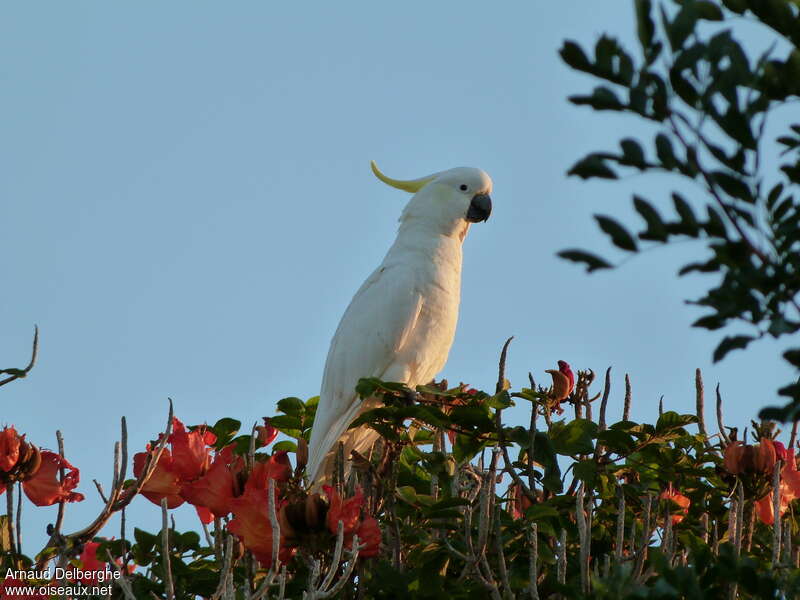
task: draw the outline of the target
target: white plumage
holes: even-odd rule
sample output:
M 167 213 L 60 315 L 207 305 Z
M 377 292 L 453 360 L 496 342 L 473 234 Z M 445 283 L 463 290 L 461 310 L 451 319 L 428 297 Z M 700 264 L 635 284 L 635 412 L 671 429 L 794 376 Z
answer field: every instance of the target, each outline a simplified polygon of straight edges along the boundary
M 364 454 L 377 438 L 377 433 L 363 426 L 347 431 L 349 425 L 362 411 L 379 406 L 377 399 L 361 401 L 354 390 L 359 378 L 376 377 L 386 381 L 404 382 L 410 387 L 429 382 L 444 366 L 455 334 L 460 297 L 462 256 L 462 243 L 471 222 L 484 221 L 490 214 L 492 181 L 482 169 L 456 168 L 413 181 L 399 181 L 384 176 L 373 163 L 373 170 L 380 179 L 391 186 L 415 193 L 401 214 L 397 237 L 380 265 L 361 286 L 347 308 L 332 340 L 326 362 L 318 407 L 310 441 L 307 471 L 310 481 L 318 485 L 330 476 L 333 454 L 338 441 L 344 441 L 346 459 L 353 449 Z

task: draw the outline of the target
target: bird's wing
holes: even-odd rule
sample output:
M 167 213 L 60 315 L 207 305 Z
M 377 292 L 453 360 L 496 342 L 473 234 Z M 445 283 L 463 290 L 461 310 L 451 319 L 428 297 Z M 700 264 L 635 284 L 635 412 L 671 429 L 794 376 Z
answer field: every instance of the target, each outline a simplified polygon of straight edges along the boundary
M 363 404 L 354 391 L 358 379 L 366 377 L 382 377 L 393 364 L 399 352 L 410 338 L 423 307 L 423 296 L 415 282 L 415 271 L 406 264 L 381 265 L 366 281 L 354 297 L 346 311 L 332 340 L 325 367 L 319 404 L 317 410 L 309 450 L 308 474 L 313 480 L 327 453 L 345 432 Z

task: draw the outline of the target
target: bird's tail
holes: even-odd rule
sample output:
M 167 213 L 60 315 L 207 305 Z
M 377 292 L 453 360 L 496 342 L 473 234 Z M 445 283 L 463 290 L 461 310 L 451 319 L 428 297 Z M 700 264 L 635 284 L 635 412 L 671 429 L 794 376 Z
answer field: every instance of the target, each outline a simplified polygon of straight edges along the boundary
M 321 438 L 312 431 L 312 437 L 309 449 L 309 457 L 306 469 L 308 480 L 313 489 L 317 489 L 322 485 L 327 483 L 332 473 L 334 460 L 339 440 L 344 443 L 344 458 L 348 459 L 352 450 L 365 453 L 379 436 L 379 434 L 363 425 L 348 432 L 349 425 L 363 412 L 380 405 L 379 401 L 370 399 L 353 406 L 324 433 Z M 349 471 L 346 463 L 345 468 Z

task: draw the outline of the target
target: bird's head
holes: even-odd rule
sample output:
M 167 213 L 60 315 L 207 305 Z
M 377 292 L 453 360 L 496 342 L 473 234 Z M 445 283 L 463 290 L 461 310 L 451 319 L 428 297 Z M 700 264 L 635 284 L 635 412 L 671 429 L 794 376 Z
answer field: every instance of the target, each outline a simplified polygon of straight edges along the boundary
M 490 217 L 492 206 L 491 201 L 492 181 L 488 174 L 477 168 L 462 167 L 451 169 L 413 180 L 397 180 L 388 177 L 381 172 L 373 160 L 371 164 L 375 176 L 388 185 L 414 194 L 403 212 L 400 220 L 413 219 L 420 219 L 444 233 L 464 231 L 466 224 L 485 221 Z

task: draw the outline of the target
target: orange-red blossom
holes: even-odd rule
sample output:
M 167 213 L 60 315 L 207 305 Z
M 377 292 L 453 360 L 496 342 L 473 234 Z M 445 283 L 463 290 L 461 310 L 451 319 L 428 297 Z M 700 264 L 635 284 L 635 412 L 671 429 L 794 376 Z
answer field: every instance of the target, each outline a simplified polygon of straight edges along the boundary
M 61 502 L 74 502 L 84 500 L 84 495 L 73 491 L 79 482 L 80 476 L 79 470 L 58 454 L 47 450 L 42 451 L 25 440 L 25 435 L 19 435 L 13 426 L 4 428 L 0 433 L 0 494 L 4 493 L 8 484 L 21 482 L 26 495 L 36 506 L 48 506 Z M 65 470 L 63 481 L 59 480 L 61 468 Z
M 373 557 L 378 555 L 381 538 L 381 534 L 377 520 L 372 517 L 360 518 L 360 513 L 364 503 L 364 496 L 361 488 L 357 488 L 355 496 L 344 499 L 330 486 L 322 486 L 330 502 L 326 520 L 329 531 L 335 535 L 338 531 L 338 523 L 342 521 L 345 547 L 351 546 L 353 536 L 357 534 L 360 544 L 364 544 L 360 552 L 361 557 Z
M 239 496 L 230 500 L 230 507 L 234 517 L 228 524 L 228 530 L 236 535 L 263 566 L 270 567 L 273 562 L 273 530 L 269 517 L 269 501 L 268 492 L 270 478 L 280 482 L 289 479 L 291 468 L 286 451 L 281 451 L 272 456 L 268 461 L 256 463 L 244 487 L 244 492 Z M 286 563 L 295 551 L 286 544 L 285 536 L 281 535 L 278 560 Z M 280 509 L 281 503 L 275 487 L 275 499 L 276 513 Z
M 779 513 L 781 517 L 788 508 L 789 503 L 795 499 L 800 497 L 800 473 L 798 472 L 794 453 L 794 449 L 787 450 L 783 449 L 782 445 L 778 448 L 779 454 L 782 450 L 785 454 L 785 461 L 781 469 L 779 486 L 780 500 Z M 771 491 L 755 503 L 757 513 L 761 521 L 768 525 L 774 524 L 774 500 L 773 491 Z
M 761 438 L 760 443 L 753 445 L 747 445 L 740 441 L 731 442 L 726 448 L 724 454 L 724 466 L 728 472 L 735 475 L 748 474 L 771 474 L 777 458 L 776 450 L 783 450 L 782 443 L 777 449 L 774 441 L 767 438 Z
M 671 520 L 673 525 L 680 523 L 688 513 L 689 507 L 691 503 L 690 499 L 684 495 L 674 490 L 671 484 L 661 493 L 660 499 L 670 501 L 675 504 L 680 508 L 678 514 L 671 514 Z

